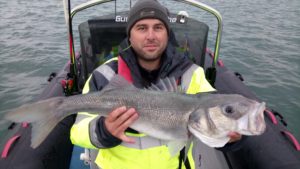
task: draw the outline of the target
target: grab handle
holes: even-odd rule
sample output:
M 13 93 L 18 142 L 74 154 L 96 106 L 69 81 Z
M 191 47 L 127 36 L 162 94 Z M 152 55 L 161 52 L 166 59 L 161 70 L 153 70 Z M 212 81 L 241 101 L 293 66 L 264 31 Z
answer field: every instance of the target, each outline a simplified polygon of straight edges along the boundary
M 285 135 L 285 136 L 289 138 L 289 139 L 293 144 L 296 150 L 299 151 L 300 151 L 300 145 L 296 138 L 295 138 L 293 134 L 288 131 L 281 131 L 281 133 Z
M 8 140 L 4 147 L 3 152 L 2 150 L 1 158 L 6 158 L 8 155 L 9 151 L 14 143 L 20 138 L 20 135 L 16 135 L 14 136 Z

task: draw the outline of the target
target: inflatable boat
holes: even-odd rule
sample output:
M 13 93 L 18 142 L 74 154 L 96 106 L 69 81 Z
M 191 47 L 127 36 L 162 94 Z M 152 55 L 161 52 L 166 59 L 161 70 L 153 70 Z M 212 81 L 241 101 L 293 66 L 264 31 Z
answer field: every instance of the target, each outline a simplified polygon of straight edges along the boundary
M 69 25 L 70 49 L 70 61 L 57 73 L 51 73 L 48 80 L 50 82 L 44 90 L 36 100 L 40 100 L 58 96 L 66 96 L 81 94 L 82 87 L 93 70 L 107 60 L 118 55 L 118 45 L 126 36 L 126 24 L 128 11 L 120 12 L 113 11 L 111 14 L 92 18 L 78 25 L 79 32 L 80 48 L 76 55 L 73 41 L 72 20 L 75 15 L 81 11 L 94 6 L 102 5 L 106 3 L 112 3 L 111 0 L 92 0 L 70 9 L 70 1 L 65 1 L 66 7 L 67 24 Z M 298 142 L 291 132 L 287 128 L 287 123 L 284 119 L 283 115 L 277 111 L 267 107 L 264 113 L 267 126 L 266 132 L 259 136 L 248 137 L 240 148 L 226 153 L 220 151 L 209 147 L 199 142 L 194 148 L 194 159 L 196 159 L 196 168 L 203 169 L 300 169 L 300 146 Z M 0 141 L 0 149 L 1 153 L 0 164 L 0 169 L 71 169 L 88 168 L 93 167 L 93 163 L 89 160 L 88 151 L 82 148 L 73 145 L 69 139 L 70 133 L 69 131 L 76 118 L 75 116 L 69 116 L 59 123 L 43 143 L 35 149 L 30 148 L 31 125 L 25 122 L 21 124 L 12 123 L 8 126 Z M 207 79 L 216 89 L 222 93 L 236 93 L 260 101 L 260 99 L 244 84 L 242 75 L 227 68 L 219 58 L 219 53 L 222 30 L 222 18 L 218 11 L 209 6 L 194 0 L 178 0 L 173 3 L 185 4 L 190 5 L 207 12 L 215 16 L 218 25 L 214 51 L 210 50 L 207 46 L 209 28 L 207 24 L 188 16 L 188 11 L 179 11 L 170 15 L 170 21 L 171 29 L 170 42 L 174 44 L 185 56 L 189 58 L 195 63 L 203 67 L 206 71 Z

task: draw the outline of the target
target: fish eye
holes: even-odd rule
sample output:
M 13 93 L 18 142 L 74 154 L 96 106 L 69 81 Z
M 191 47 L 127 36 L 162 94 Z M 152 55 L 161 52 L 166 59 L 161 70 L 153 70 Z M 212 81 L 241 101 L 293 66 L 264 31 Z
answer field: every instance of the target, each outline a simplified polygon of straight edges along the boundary
M 225 111 L 227 114 L 231 114 L 234 113 L 234 110 L 232 106 L 226 106 Z

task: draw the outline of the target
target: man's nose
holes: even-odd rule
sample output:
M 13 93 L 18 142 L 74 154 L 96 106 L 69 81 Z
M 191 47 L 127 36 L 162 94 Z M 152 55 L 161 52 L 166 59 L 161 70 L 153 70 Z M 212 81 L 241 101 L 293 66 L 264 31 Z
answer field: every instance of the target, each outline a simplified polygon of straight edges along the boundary
M 150 40 L 155 38 L 156 37 L 155 32 L 153 29 L 149 29 L 147 33 L 147 39 L 149 39 Z

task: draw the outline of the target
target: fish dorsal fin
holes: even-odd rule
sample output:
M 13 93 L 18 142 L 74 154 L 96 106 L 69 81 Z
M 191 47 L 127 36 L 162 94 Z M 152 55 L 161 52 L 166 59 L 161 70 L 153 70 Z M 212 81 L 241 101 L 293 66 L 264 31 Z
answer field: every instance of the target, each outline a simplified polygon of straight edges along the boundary
M 181 92 L 180 88 L 177 85 L 176 81 L 174 77 L 166 77 L 168 78 L 161 79 L 160 78 L 156 84 L 152 84 L 151 86 L 147 88 L 148 90 L 161 91 L 177 92 Z
M 123 77 L 119 75 L 115 75 L 115 77 L 114 75 L 110 81 L 109 81 L 108 85 L 106 85 L 102 91 L 105 92 L 105 91 L 109 91 L 115 89 L 121 88 L 132 89 L 136 89 L 136 87 L 134 87 L 134 85 L 129 82 Z

